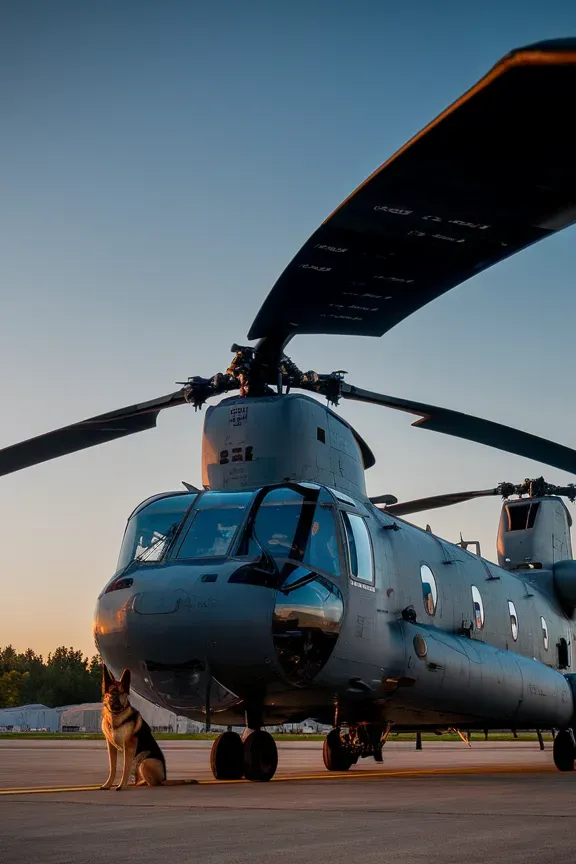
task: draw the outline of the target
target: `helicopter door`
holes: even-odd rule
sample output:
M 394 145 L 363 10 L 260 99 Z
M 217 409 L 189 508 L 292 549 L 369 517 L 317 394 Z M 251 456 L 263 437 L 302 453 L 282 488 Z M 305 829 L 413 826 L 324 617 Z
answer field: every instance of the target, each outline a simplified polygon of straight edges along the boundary
M 374 590 L 374 558 L 370 533 L 364 517 L 354 513 L 342 511 L 342 516 L 345 529 L 350 577 L 353 585 L 357 587 L 369 590 Z
M 378 642 L 376 630 L 376 600 L 374 551 L 366 517 L 342 509 L 341 516 L 344 532 L 344 540 L 349 582 L 349 611 L 347 617 L 348 632 L 339 650 L 344 650 L 344 642 L 351 650 L 351 656 L 359 664 L 374 664 L 378 651 Z

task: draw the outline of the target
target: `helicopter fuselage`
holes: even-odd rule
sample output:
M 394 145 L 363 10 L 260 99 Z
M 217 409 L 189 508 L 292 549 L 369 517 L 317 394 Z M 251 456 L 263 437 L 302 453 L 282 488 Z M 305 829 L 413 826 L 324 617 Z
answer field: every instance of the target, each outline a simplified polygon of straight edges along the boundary
M 129 520 L 117 570 L 97 600 L 94 637 L 105 662 L 116 674 L 129 667 L 134 687 L 142 696 L 192 719 L 235 725 L 254 718 L 253 727 L 313 717 L 320 722 L 392 724 L 396 729 L 495 728 L 566 728 L 573 724 L 571 622 L 554 593 L 551 570 L 511 572 L 376 508 L 368 501 L 321 484 L 289 482 L 242 490 L 171 493 L 155 497 L 140 505 Z

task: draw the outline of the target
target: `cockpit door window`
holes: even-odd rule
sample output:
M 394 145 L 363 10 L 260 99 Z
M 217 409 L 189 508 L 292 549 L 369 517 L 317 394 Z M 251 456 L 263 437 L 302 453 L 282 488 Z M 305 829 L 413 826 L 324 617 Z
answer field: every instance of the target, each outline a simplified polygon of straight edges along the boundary
M 258 543 L 274 558 L 294 558 L 300 561 L 304 551 L 296 536 L 304 502 L 304 495 L 292 489 L 283 487 L 271 489 L 265 496 L 259 505 L 254 522 L 253 532 Z
M 260 504 L 254 522 L 253 531 L 256 541 L 276 560 L 280 559 L 297 561 L 314 570 L 318 569 L 334 576 L 338 576 L 340 571 L 338 543 L 335 524 L 333 503 L 330 495 L 324 489 L 314 488 L 309 499 L 294 489 L 283 487 L 270 490 Z
M 318 569 L 337 577 L 340 572 L 338 542 L 335 528 L 334 511 L 333 507 L 321 501 L 322 495 L 317 504 L 304 556 L 303 562 L 314 570 Z
M 372 545 L 368 529 L 365 520 L 360 516 L 342 510 L 342 518 L 344 523 L 347 541 L 350 574 L 353 579 L 370 584 L 374 583 L 374 567 Z

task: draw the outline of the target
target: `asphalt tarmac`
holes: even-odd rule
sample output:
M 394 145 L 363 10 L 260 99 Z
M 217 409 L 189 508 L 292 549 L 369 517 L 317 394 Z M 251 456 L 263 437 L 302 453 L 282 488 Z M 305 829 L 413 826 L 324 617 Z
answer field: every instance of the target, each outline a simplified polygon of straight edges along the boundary
M 169 780 L 175 785 L 118 792 L 94 790 L 107 776 L 107 756 L 102 741 L 0 741 L 0 862 L 7 864 L 41 861 L 45 864 L 120 862 L 166 862 L 214 864 L 280 864 L 352 863 L 437 864 L 488 862 L 573 864 L 576 822 L 576 773 L 559 773 L 553 766 L 550 743 L 541 753 L 536 742 L 474 743 L 471 749 L 460 743 L 424 742 L 422 752 L 415 751 L 413 743 L 387 743 L 382 765 L 364 759 L 347 774 L 330 774 L 323 768 L 320 743 L 302 741 L 280 745 L 279 772 L 270 784 L 212 781 L 208 765 L 209 742 L 161 741 L 167 759 Z

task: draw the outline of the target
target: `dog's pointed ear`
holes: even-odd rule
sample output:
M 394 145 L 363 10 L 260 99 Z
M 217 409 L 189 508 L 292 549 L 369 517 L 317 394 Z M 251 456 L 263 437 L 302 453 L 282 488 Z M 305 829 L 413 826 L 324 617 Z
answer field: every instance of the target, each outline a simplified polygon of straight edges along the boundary
M 130 689 L 131 677 L 131 673 L 129 669 L 124 669 L 120 681 L 120 686 L 124 693 L 128 694 Z
M 105 664 L 102 664 L 103 673 L 102 682 L 102 692 L 104 696 L 108 691 L 115 680 L 113 676 L 110 672 Z

